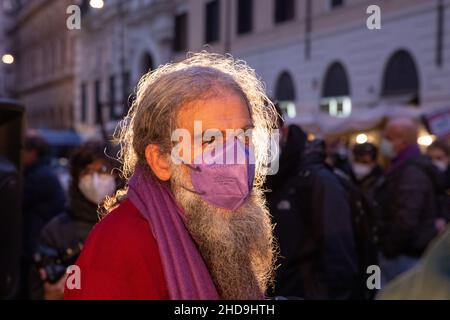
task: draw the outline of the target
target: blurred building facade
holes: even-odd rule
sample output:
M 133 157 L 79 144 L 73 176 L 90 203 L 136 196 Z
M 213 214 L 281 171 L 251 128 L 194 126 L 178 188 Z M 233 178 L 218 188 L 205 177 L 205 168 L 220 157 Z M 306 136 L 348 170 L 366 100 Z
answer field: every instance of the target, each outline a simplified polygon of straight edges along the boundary
M 108 101 L 116 101 L 119 90 L 121 79 L 111 80 L 123 70 L 128 74 L 123 79 L 130 80 L 132 88 L 144 72 L 166 62 L 184 58 L 187 51 L 206 50 L 223 53 L 228 52 L 244 60 L 257 71 L 266 84 L 269 95 L 281 103 L 290 121 L 305 124 L 317 123 L 319 114 L 345 118 L 356 111 L 384 105 L 430 108 L 447 106 L 450 99 L 450 89 L 447 84 L 450 80 L 450 0 L 381 0 L 377 1 L 357 0 L 177 0 L 132 0 L 124 2 L 122 14 L 118 14 L 118 1 L 111 0 L 101 9 L 91 13 L 89 27 L 83 30 L 78 52 L 76 97 L 77 113 L 81 123 L 98 123 L 99 108 L 108 114 Z M 377 4 L 381 9 L 381 30 L 368 30 L 366 23 L 369 15 L 366 11 L 371 4 Z M 121 63 L 120 52 L 125 52 L 125 62 Z
M 269 95 L 280 102 L 287 115 L 288 121 L 312 126 L 320 124 L 323 117 L 342 118 L 367 110 L 393 106 L 411 106 L 411 110 L 425 110 L 450 106 L 450 0 L 127 0 L 105 0 L 102 9 L 91 8 L 88 0 L 73 0 L 82 10 L 81 30 L 70 31 L 65 28 L 66 8 L 72 1 L 66 0 L 36 0 L 26 1 L 10 33 L 17 55 L 16 95 L 28 106 L 31 124 L 40 126 L 48 119 L 50 124 L 62 126 L 63 122 L 54 119 L 68 119 L 79 132 L 99 134 L 99 126 L 110 132 L 127 110 L 130 95 L 144 73 L 162 64 L 183 59 L 188 51 L 199 51 L 203 49 L 214 52 L 229 53 L 244 60 L 253 67 L 265 83 Z M 366 25 L 368 6 L 377 4 L 381 10 L 381 30 L 369 30 Z
M 68 129 L 73 128 L 74 93 L 74 45 L 75 35 L 66 28 L 66 9 L 73 2 L 70 0 L 23 0 L 14 2 L 14 8 L 9 15 L 11 22 L 7 28 L 8 40 L 8 46 L 15 57 L 15 61 L 12 67 L 14 76 L 11 94 L 25 105 L 28 126 L 33 128 Z
M 89 136 L 98 134 L 101 126 L 109 133 L 113 130 L 118 120 L 124 116 L 130 103 L 130 96 L 133 90 L 141 76 L 157 66 L 171 60 L 172 52 L 172 39 L 173 1 L 151 0 L 111 0 L 105 2 L 104 8 L 98 9 L 90 7 L 88 1 L 84 1 L 82 7 L 82 26 L 77 38 L 75 72 L 75 97 L 77 129 Z
M 450 80 L 450 1 L 406 0 L 385 1 L 349 0 L 269 0 L 205 1 L 188 0 L 182 21 L 186 21 L 187 31 L 181 31 L 174 38 L 185 37 L 185 48 L 194 51 L 202 50 L 204 43 L 210 43 L 212 51 L 229 52 L 244 60 L 255 69 L 265 82 L 270 95 L 281 102 L 293 122 L 315 122 L 316 116 L 323 113 L 341 117 L 349 116 L 355 110 L 385 105 L 414 105 L 424 108 L 449 107 L 450 88 L 447 84 Z M 365 23 L 369 16 L 366 11 L 371 4 L 377 4 L 381 10 L 381 30 L 370 30 Z
M 5 32 L 7 24 L 7 16 L 0 6 L 0 97 L 8 97 L 7 90 L 7 75 L 8 67 L 2 60 L 3 55 L 8 54 L 8 49 L 6 45 L 7 40 Z

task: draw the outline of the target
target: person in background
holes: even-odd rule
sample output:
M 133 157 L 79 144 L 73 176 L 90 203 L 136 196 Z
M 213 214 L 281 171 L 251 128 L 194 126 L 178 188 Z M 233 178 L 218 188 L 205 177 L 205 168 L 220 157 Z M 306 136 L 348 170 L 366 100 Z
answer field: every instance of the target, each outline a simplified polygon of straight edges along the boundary
M 361 144 L 356 144 L 352 151 L 353 155 L 352 168 L 354 180 L 357 185 L 362 189 L 362 191 L 370 197 L 373 193 L 376 185 L 378 181 L 383 174 L 383 170 L 377 161 L 378 155 L 378 150 L 376 146 L 370 143 L 365 143 Z
M 33 254 L 35 251 L 39 236 L 43 226 L 55 216 L 64 210 L 66 200 L 64 191 L 55 173 L 50 166 L 50 149 L 48 143 L 39 135 L 32 133 L 26 135 L 23 157 L 25 168 L 23 198 L 23 249 L 21 277 L 21 297 L 25 299 L 29 296 L 28 278 L 32 261 Z
M 294 178 L 298 173 L 301 162 L 301 158 L 306 142 L 306 134 L 296 125 L 285 126 L 282 116 L 282 113 L 277 104 L 275 104 L 278 114 L 277 128 L 280 133 L 280 145 L 279 164 L 278 173 L 267 176 L 264 188 L 266 190 L 265 194 L 274 227 L 274 232 L 280 251 L 280 256 L 277 262 L 280 266 L 276 269 L 275 287 L 269 289 L 268 296 L 285 296 L 294 297 L 304 294 L 303 289 L 298 287 L 301 282 L 301 273 L 298 269 L 299 246 L 301 242 L 301 235 L 299 231 L 301 227 L 301 214 L 295 200 L 296 186 L 296 179 Z
M 45 271 L 50 269 L 56 265 L 44 266 L 46 260 L 50 260 L 49 254 L 63 255 L 69 259 L 68 255 L 79 252 L 91 229 L 98 220 L 97 208 L 105 199 L 116 191 L 117 181 L 116 175 L 111 172 L 116 164 L 112 159 L 105 154 L 106 144 L 99 141 L 88 141 L 75 150 L 70 160 L 71 180 L 69 192 L 69 204 L 68 209 L 61 213 L 50 221 L 43 229 L 41 233 L 37 255 L 38 261 L 32 277 L 31 289 L 33 299 L 62 300 L 65 282 L 65 273 L 58 279 L 51 279 L 56 276 Z M 72 262 L 75 263 L 75 255 Z
M 307 139 L 306 135 L 300 127 L 293 125 L 286 126 L 282 117 L 282 112 L 277 103 L 275 107 L 279 115 L 277 119 L 277 128 L 280 134 L 279 143 L 280 150 L 278 171 L 275 174 L 266 176 L 265 188 L 272 191 L 265 194 L 268 201 L 269 206 L 275 203 L 279 189 L 293 176 L 297 174 L 301 163 L 301 157 L 303 153 Z M 270 208 L 271 213 L 276 208 Z
M 438 233 L 435 223 L 438 211 L 438 203 L 435 186 L 439 178 L 439 174 L 427 157 L 422 155 L 417 144 L 418 132 L 418 125 L 410 119 L 400 118 L 391 120 L 386 125 L 380 147 L 382 154 L 390 159 L 390 165 L 385 177 L 385 183 L 379 188 L 377 197 L 382 209 L 380 218 L 380 245 L 381 249 L 380 260 L 383 282 L 389 282 L 400 274 L 414 267 L 430 242 Z
M 447 142 L 443 140 L 435 140 L 427 149 L 427 155 L 432 161 L 436 168 L 438 168 L 441 173 L 444 180 L 445 190 L 440 197 L 440 208 L 437 221 L 436 222 L 439 231 L 443 231 L 450 220 L 450 165 L 449 167 L 450 159 L 450 148 Z
M 19 171 L 14 163 L 4 156 L 0 154 L 0 200 L 2 207 L 0 214 L 1 221 L 0 228 L 0 299 L 2 300 L 14 298 L 18 292 L 19 288 L 20 275 L 21 229 L 21 196 Z
M 330 139 L 326 141 L 326 150 L 327 156 L 326 160 L 328 164 L 332 167 L 334 172 L 338 175 L 346 179 L 350 179 L 352 175 L 352 168 L 351 163 L 349 157 L 349 150 L 346 142 L 340 139 Z
M 427 155 L 429 156 L 433 163 L 439 170 L 445 174 L 446 189 L 450 189 L 450 169 L 449 165 L 450 161 L 450 147 L 446 141 L 442 140 L 435 140 L 427 149 Z
M 325 146 L 319 141 L 307 143 L 307 136 L 300 127 L 293 125 L 286 127 L 280 117 L 278 124 L 281 134 L 279 170 L 276 175 L 268 176 L 265 187 L 268 205 L 274 226 L 274 235 L 279 246 L 280 254 L 278 260 L 274 288 L 267 295 L 272 296 L 296 297 L 313 300 L 332 299 L 354 299 L 358 269 L 356 248 L 352 226 L 351 210 L 346 191 L 333 171 L 325 162 Z

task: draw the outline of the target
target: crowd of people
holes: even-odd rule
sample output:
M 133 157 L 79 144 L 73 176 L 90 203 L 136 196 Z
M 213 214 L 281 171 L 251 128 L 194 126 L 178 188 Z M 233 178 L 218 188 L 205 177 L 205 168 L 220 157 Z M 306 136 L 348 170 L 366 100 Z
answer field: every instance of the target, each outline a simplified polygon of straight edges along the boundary
M 75 150 L 70 159 L 70 187 L 66 195 L 49 163 L 49 147 L 40 136 L 28 136 L 25 145 L 25 180 L 23 210 L 22 298 L 45 299 L 144 299 L 258 299 L 262 297 L 284 297 L 295 299 L 374 299 L 377 292 L 367 286 L 367 267 L 380 266 L 383 289 L 407 272 L 427 263 L 419 262 L 435 238 L 443 234 L 449 221 L 450 149 L 445 141 L 436 140 L 423 155 L 417 143 L 419 125 L 411 119 L 391 119 L 386 124 L 379 144 L 364 143 L 355 145 L 351 150 L 333 148 L 325 141 L 308 139 L 308 134 L 296 125 L 285 125 L 279 109 L 276 127 L 280 132 L 279 171 L 269 176 L 261 186 L 260 166 L 234 165 L 233 170 L 225 166 L 192 165 L 172 166 L 167 156 L 172 118 L 188 127 L 197 120 L 218 129 L 254 127 L 263 131 L 268 121 L 264 93 L 259 89 L 259 82 L 251 71 L 231 60 L 201 53 L 184 62 L 165 67 L 142 82 L 122 137 L 129 149 L 123 150 L 124 162 L 123 170 L 127 187 L 104 219 L 99 224 L 99 207 L 107 196 L 113 196 L 125 183 L 114 169 L 119 165 L 105 153 L 106 143 L 90 140 Z M 76 262 L 82 271 L 82 290 L 65 291 L 65 267 Z M 400 297 L 398 283 L 386 296 Z M 249 155 L 251 150 L 235 141 L 237 148 L 243 147 Z M 278 246 L 278 255 L 272 247 L 273 239 Z M 382 167 L 380 158 L 389 159 Z M 263 152 L 257 145 L 254 153 Z
M 404 273 L 418 265 L 420 259 L 432 241 L 445 231 L 450 215 L 448 190 L 449 184 L 449 146 L 445 140 L 436 140 L 426 149 L 426 154 L 422 154 L 418 144 L 418 124 L 410 119 L 392 119 L 386 123 L 379 146 L 371 143 L 355 144 L 347 154 L 340 149 L 338 153 L 328 153 L 324 142 L 307 140 L 307 134 L 297 125 L 284 126 L 280 118 L 279 125 L 282 132 L 280 166 L 278 174 L 267 178 L 267 198 L 281 252 L 274 295 L 299 296 L 308 299 L 371 299 L 378 293 L 367 287 L 366 281 L 368 277 L 367 268 L 372 265 L 380 266 L 382 288 Z M 382 157 L 388 160 L 384 169 L 380 162 Z

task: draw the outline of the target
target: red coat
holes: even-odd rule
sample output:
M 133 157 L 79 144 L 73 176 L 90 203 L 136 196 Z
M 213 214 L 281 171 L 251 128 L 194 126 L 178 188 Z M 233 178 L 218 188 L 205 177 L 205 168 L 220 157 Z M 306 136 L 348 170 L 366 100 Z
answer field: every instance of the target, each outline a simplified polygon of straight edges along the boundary
M 65 288 L 65 299 L 170 299 L 164 275 L 156 240 L 152 234 L 148 222 L 130 201 L 126 200 L 117 208 L 110 213 L 93 228 L 86 242 L 82 252 L 76 264 L 80 267 L 81 279 L 81 289 L 71 289 Z

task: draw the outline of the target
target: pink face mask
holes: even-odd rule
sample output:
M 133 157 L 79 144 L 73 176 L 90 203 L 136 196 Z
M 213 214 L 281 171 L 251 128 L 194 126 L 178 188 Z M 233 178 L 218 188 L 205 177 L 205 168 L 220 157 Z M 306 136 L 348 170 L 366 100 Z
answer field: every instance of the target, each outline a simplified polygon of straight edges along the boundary
M 244 145 L 238 138 L 233 138 L 226 141 L 223 147 L 210 158 L 208 162 L 202 161 L 205 158 L 201 155 L 196 158 L 193 165 L 189 165 L 192 183 L 196 193 L 200 195 L 205 201 L 215 206 L 230 210 L 234 210 L 240 207 L 245 201 L 251 192 L 255 175 L 255 164 L 253 150 L 248 145 Z

